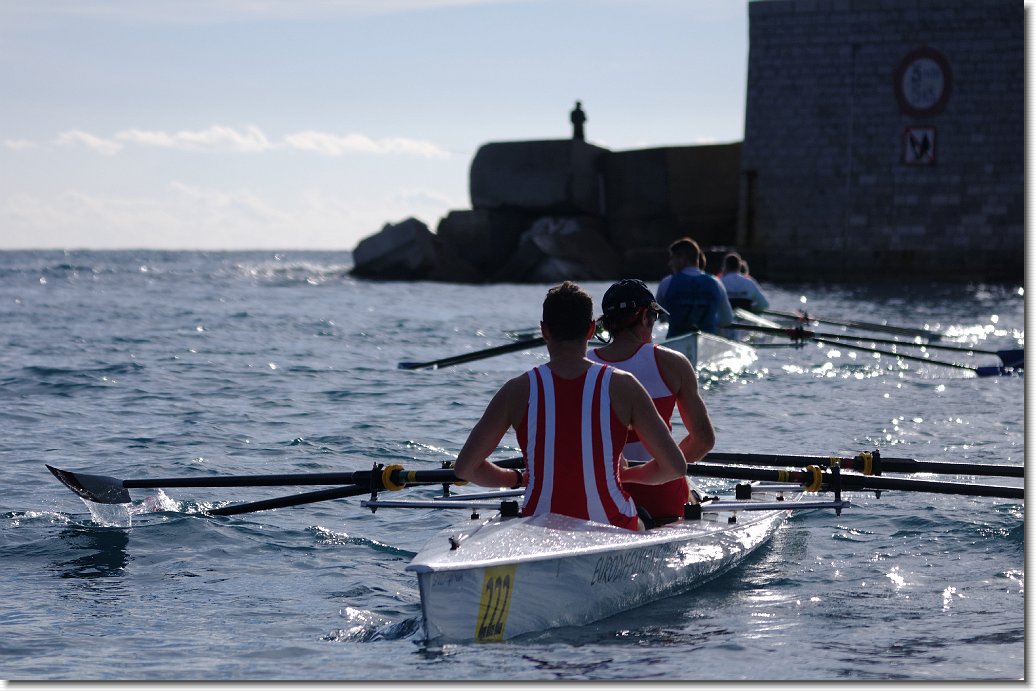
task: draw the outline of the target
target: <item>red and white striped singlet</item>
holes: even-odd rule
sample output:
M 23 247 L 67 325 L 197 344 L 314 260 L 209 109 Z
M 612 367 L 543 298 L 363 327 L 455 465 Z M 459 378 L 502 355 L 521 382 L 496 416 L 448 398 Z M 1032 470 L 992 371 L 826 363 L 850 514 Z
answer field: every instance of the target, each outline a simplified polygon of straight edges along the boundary
M 530 390 L 527 412 L 517 431 L 517 437 L 526 459 L 529 476 L 522 512 L 523 516 L 556 513 L 636 530 L 638 525 L 637 511 L 630 496 L 618 481 L 619 461 L 628 430 L 612 411 L 609 392 L 612 369 L 595 363 L 580 377 L 570 380 L 557 377 L 546 364 L 528 371 Z

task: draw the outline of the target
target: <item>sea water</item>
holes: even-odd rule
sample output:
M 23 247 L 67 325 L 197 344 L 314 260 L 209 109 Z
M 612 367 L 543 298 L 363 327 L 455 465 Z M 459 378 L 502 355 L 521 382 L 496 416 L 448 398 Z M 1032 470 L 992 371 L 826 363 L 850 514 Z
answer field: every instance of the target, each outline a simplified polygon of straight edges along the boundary
M 546 285 L 467 285 L 360 281 L 349 277 L 350 253 L 0 252 L 0 589 L 0 678 L 11 680 L 477 680 L 481 681 L 696 680 L 1017 680 L 1025 677 L 1024 504 L 1015 500 L 909 492 L 849 493 L 852 509 L 795 514 L 765 547 L 736 570 L 701 588 L 582 627 L 539 633 L 508 643 L 434 646 L 422 641 L 418 584 L 404 566 L 428 538 L 461 517 L 444 510 L 366 510 L 353 498 L 229 517 L 206 515 L 211 507 L 290 494 L 313 488 L 134 489 L 130 506 L 89 506 L 50 475 L 44 465 L 123 478 L 369 470 L 375 463 L 434 469 L 454 457 L 494 391 L 507 379 L 546 359 L 541 348 L 437 370 L 400 370 L 400 360 L 431 360 L 508 343 L 507 331 L 535 329 Z M 701 370 L 701 389 L 717 432 L 716 451 L 821 455 L 878 449 L 887 457 L 1024 465 L 1024 377 L 975 377 L 965 369 L 897 360 L 868 350 L 778 339 L 741 373 Z M 851 284 L 765 285 L 775 310 L 805 308 L 816 316 L 929 328 L 980 349 L 1020 348 L 1024 341 L 1024 297 L 1022 287 L 959 283 L 880 285 L 858 276 Z M 930 351 L 933 359 L 995 366 L 997 357 Z M 1020 486 L 1023 480 L 965 476 L 942 480 Z M 515 456 L 514 437 L 506 437 L 497 457 Z M 585 283 L 598 305 L 607 282 Z M 727 481 L 701 481 L 707 490 L 727 489 Z

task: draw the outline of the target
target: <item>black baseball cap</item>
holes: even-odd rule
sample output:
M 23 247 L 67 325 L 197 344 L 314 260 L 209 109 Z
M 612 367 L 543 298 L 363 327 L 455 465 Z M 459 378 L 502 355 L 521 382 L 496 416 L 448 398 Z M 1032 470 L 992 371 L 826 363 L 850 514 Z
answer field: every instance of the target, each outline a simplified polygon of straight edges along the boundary
M 649 307 L 657 312 L 668 314 L 656 301 L 653 294 L 642 280 L 636 279 L 624 279 L 612 285 L 605 293 L 602 302 L 603 315 L 607 316 L 617 312 L 630 311 L 644 307 Z

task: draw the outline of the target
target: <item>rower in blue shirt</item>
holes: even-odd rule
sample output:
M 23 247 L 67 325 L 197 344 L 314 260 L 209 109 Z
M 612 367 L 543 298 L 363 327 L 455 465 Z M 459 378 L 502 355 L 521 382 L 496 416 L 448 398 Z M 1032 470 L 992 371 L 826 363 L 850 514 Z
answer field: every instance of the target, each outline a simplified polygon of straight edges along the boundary
M 663 278 L 656 294 L 658 303 L 669 313 L 668 338 L 698 330 L 715 334 L 723 327 L 735 321 L 724 285 L 715 277 L 703 271 L 705 267 L 705 256 L 696 242 L 687 236 L 672 243 L 669 247 L 669 264 L 672 274 Z

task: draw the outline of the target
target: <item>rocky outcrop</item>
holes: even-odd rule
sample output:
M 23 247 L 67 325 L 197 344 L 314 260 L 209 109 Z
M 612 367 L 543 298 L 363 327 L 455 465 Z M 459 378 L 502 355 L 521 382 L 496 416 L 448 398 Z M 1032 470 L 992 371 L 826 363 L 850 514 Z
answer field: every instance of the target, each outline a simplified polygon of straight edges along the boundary
M 396 280 L 421 280 L 429 277 L 437 265 L 436 240 L 426 224 L 412 217 L 397 224 L 386 224 L 380 232 L 361 241 L 353 251 L 354 268 L 351 273 L 356 277 Z
M 508 282 L 555 282 L 567 279 L 576 280 L 606 280 L 618 276 L 621 269 L 621 259 L 611 247 L 604 232 L 605 228 L 602 220 L 594 217 L 544 217 L 535 221 L 522 236 L 515 252 L 493 277 L 495 281 Z
M 416 218 L 385 227 L 377 234 L 363 240 L 354 251 L 355 276 L 385 279 L 424 279 L 463 283 L 504 282 L 558 282 L 564 280 L 608 280 L 626 277 L 657 279 L 666 271 L 667 245 L 674 239 L 689 234 L 705 245 L 721 237 L 727 244 L 735 232 L 740 144 L 615 152 L 577 140 L 488 143 L 480 148 L 472 161 L 469 183 L 473 209 L 451 211 L 439 223 L 434 235 Z

